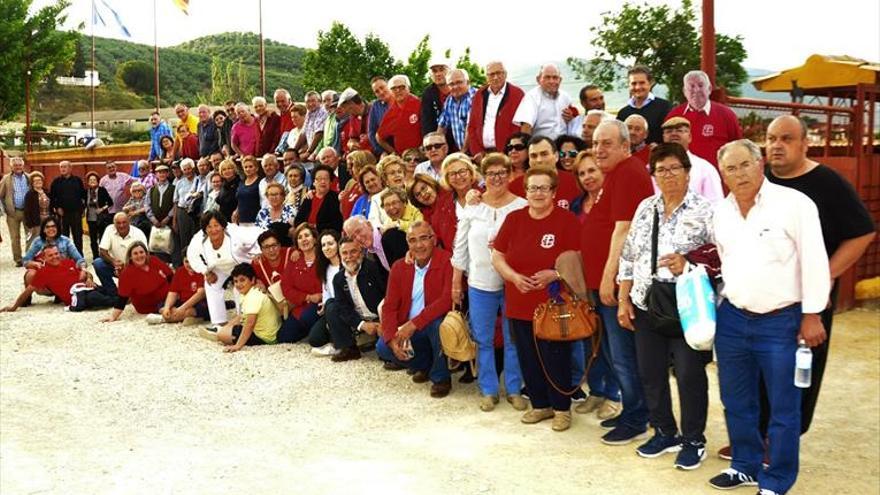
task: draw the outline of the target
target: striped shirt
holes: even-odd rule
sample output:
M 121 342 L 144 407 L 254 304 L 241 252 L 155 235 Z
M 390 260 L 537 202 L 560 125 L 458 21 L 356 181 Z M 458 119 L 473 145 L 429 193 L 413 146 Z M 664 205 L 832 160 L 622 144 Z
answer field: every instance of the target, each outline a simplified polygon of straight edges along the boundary
M 438 127 L 451 128 L 457 146 L 461 149 L 463 149 L 468 120 L 471 109 L 473 98 L 476 93 L 476 89 L 470 87 L 467 93 L 458 99 L 451 96 L 446 99 L 443 110 L 438 121 Z

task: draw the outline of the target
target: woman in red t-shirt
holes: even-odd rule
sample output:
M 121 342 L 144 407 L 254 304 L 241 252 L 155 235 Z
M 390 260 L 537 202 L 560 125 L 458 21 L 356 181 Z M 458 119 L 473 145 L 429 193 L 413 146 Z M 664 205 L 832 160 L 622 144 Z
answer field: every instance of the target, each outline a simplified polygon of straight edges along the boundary
M 187 318 L 200 318 L 204 320 L 209 320 L 209 313 L 205 297 L 204 276 L 194 271 L 189 263 L 188 258 L 184 255 L 182 266 L 176 269 L 163 306 L 158 313 L 147 314 L 146 320 L 148 324 L 175 323 L 183 322 Z
M 125 268 L 120 272 L 118 292 L 119 299 L 110 316 L 101 322 L 112 322 L 118 320 L 130 300 L 137 312 L 141 314 L 151 314 L 159 310 L 164 304 L 169 289 L 173 271 L 170 267 L 156 257 L 150 255 L 145 245 L 139 241 L 132 244 L 127 252 Z
M 316 267 L 318 236 L 316 229 L 307 223 L 298 225 L 293 234 L 297 247 L 301 253 L 297 260 L 288 264 L 281 277 L 281 288 L 285 298 L 290 306 L 290 315 L 284 325 L 292 325 L 293 343 L 307 336 L 312 326 L 318 319 L 318 306 L 322 301 L 323 290 L 321 282 L 318 277 Z
M 505 310 L 516 347 L 524 380 L 529 392 L 532 408 L 521 417 L 523 423 L 531 424 L 553 418 L 553 429 L 560 432 L 569 429 L 571 422 L 571 397 L 560 393 L 548 382 L 544 369 L 558 387 L 568 389 L 571 385 L 571 343 L 539 340 L 535 345 L 532 319 L 537 305 L 548 300 L 547 286 L 558 279 L 555 267 L 556 258 L 564 251 L 577 250 L 579 246 L 578 221 L 571 212 L 555 206 L 555 193 L 557 185 L 556 170 L 534 169 L 527 170 L 525 177 L 527 207 L 510 213 L 502 225 L 493 244 L 492 264 L 505 281 Z

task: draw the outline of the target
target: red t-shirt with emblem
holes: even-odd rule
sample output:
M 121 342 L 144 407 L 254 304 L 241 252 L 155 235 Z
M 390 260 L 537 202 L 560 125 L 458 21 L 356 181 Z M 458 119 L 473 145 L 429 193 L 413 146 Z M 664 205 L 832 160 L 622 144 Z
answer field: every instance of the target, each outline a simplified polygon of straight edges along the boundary
M 384 141 L 393 137 L 395 151 L 399 154 L 410 148 L 418 148 L 422 143 L 420 117 L 421 103 L 418 97 L 410 95 L 402 105 L 395 103 L 390 106 L 383 118 L 377 132 Z
M 38 270 L 35 276 L 31 281 L 31 285 L 40 290 L 45 290 L 47 289 L 62 300 L 67 307 L 71 304 L 70 288 L 80 281 L 80 271 L 73 260 L 69 259 L 61 259 L 59 265 L 53 266 L 47 264 Z
M 204 283 L 204 279 L 203 275 L 198 273 L 189 271 L 184 267 L 180 267 L 176 270 L 168 292 L 173 292 L 178 294 L 180 303 L 185 302 L 191 298 Z
M 710 110 L 708 114 L 701 110 L 697 111 L 690 108 L 688 104 L 684 103 L 672 109 L 666 117 L 668 119 L 678 115 L 685 118 L 691 123 L 691 142 L 688 147 L 691 152 L 717 166 L 717 152 L 720 147 L 729 142 L 742 138 L 743 134 L 737 116 L 729 107 L 713 101 L 710 105 Z
M 557 170 L 558 178 L 558 182 L 555 199 L 556 199 L 556 206 L 569 211 L 572 202 L 583 193 L 577 184 L 577 179 L 570 172 L 563 170 Z M 510 191 L 520 197 L 526 198 L 524 187 L 524 182 L 525 176 L 521 175 L 510 182 L 509 187 Z
M 538 220 L 529 216 L 529 208 L 525 208 L 509 213 L 499 231 L 493 245 L 494 249 L 504 254 L 507 264 L 518 273 L 528 276 L 545 269 L 554 269 L 557 256 L 565 251 L 579 249 L 578 230 L 572 227 L 579 224 L 574 214 L 565 209 L 554 207 L 549 216 Z M 545 288 L 522 294 L 512 282 L 505 281 L 506 316 L 512 318 L 531 321 L 537 306 L 548 300 L 549 296 Z
M 638 206 L 643 199 L 653 194 L 653 185 L 643 162 L 637 158 L 632 156 L 617 164 L 610 172 L 605 173 L 604 183 L 590 212 L 586 217 L 581 232 L 581 248 L 585 271 L 586 286 L 591 289 L 599 289 L 603 271 L 609 254 L 611 238 L 617 221 L 631 221 Z
M 151 256 L 148 263 L 147 270 L 129 263 L 120 274 L 118 292 L 120 297 L 129 299 L 137 312 L 141 314 L 155 313 L 160 305 L 164 303 L 170 286 L 167 278 L 173 274 L 173 270 L 155 256 Z

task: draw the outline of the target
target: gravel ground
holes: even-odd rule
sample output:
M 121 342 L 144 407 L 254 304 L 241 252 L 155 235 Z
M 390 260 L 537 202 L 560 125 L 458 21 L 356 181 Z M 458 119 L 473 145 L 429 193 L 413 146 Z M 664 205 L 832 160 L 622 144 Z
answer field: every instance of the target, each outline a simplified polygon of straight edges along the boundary
M 429 398 L 427 385 L 414 385 L 405 373 L 382 371 L 373 352 L 359 361 L 340 364 L 309 356 L 307 344 L 251 348 L 235 354 L 223 354 L 219 345 L 199 338 L 195 327 L 172 325 L 149 326 L 129 308 L 116 324 L 98 323 L 104 312 L 69 313 L 38 295 L 33 307 L 0 316 L 0 491 L 5 494 L 46 493 L 81 494 L 128 493 L 276 493 L 489 494 L 594 492 L 604 494 L 659 493 L 713 493 L 706 480 L 727 466 L 713 455 L 695 472 L 673 470 L 673 455 L 650 460 L 637 457 L 632 446 L 608 447 L 598 441 L 603 432 L 595 418 L 575 415 L 573 428 L 564 434 L 551 431 L 549 421 L 530 427 L 519 423 L 519 414 L 503 401 L 492 414 L 478 411 L 476 386 L 454 383 L 453 393 L 443 401 Z M 792 494 L 877 493 L 880 489 L 880 312 L 852 311 L 837 318 L 833 350 L 813 430 L 802 441 L 801 474 Z M 727 441 L 714 366 L 710 365 L 709 449 L 712 454 Z M 0 245 L 0 304 L 8 304 L 20 290 L 20 270 L 13 268 L 7 243 Z

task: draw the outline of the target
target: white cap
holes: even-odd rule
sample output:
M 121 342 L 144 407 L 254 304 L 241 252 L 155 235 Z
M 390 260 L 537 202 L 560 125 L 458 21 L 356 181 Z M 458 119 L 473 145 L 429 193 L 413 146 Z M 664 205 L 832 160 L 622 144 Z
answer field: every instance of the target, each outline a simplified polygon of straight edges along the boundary
M 359 94 L 354 88 L 348 87 L 340 94 L 339 98 L 338 105 L 341 106 L 351 100 L 355 96 Z
M 429 61 L 428 66 L 429 69 L 436 66 L 440 66 L 451 67 L 448 61 L 445 57 L 437 55 L 432 55 Z

